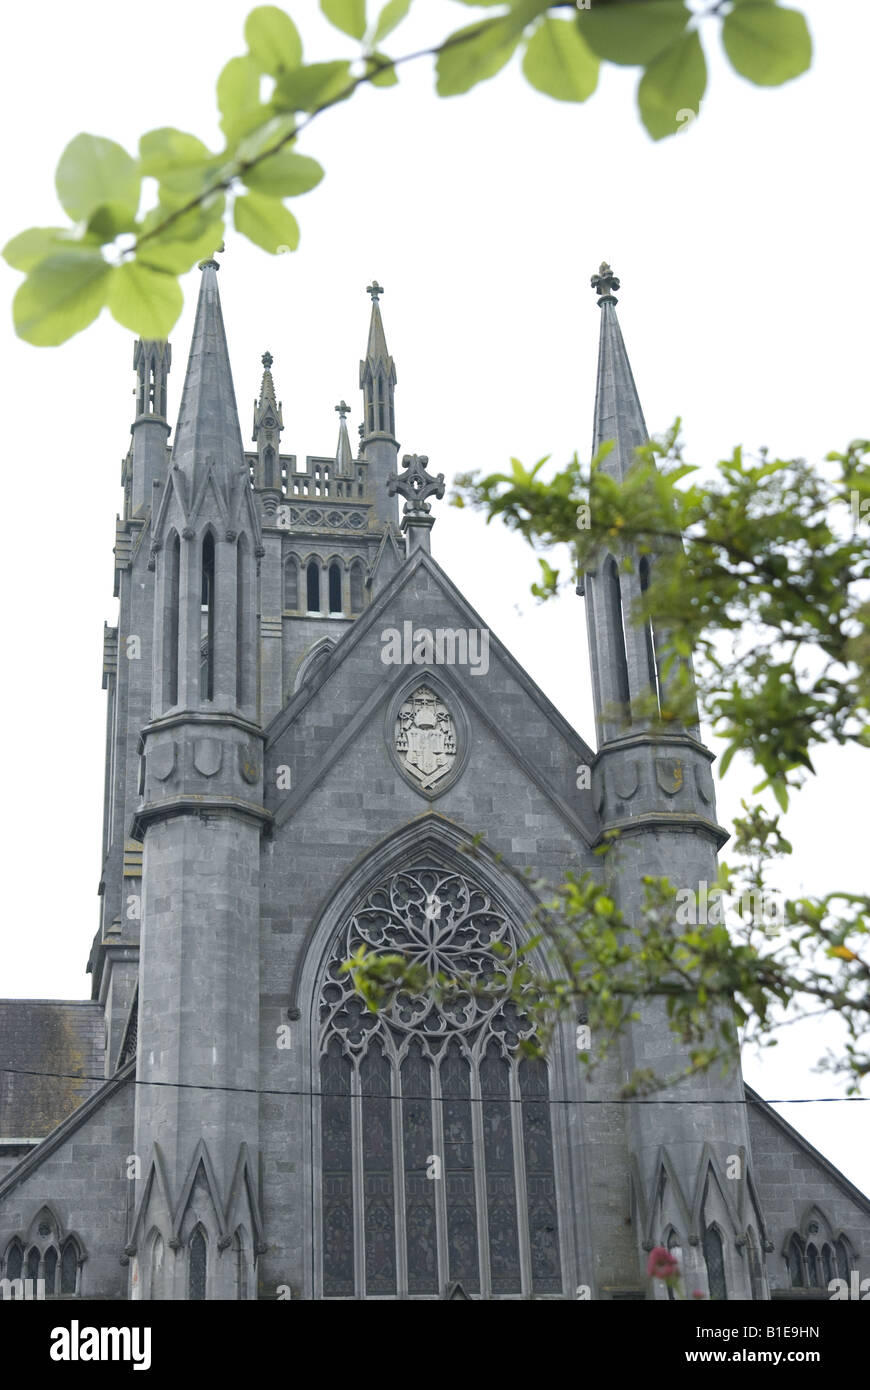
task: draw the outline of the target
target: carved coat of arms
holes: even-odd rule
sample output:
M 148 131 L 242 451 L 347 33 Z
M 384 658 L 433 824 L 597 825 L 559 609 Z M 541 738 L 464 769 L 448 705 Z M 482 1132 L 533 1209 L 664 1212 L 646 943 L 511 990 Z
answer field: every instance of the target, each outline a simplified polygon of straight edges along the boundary
M 444 701 L 428 686 L 422 685 L 415 690 L 401 706 L 396 717 L 395 745 L 400 765 L 407 776 L 424 791 L 431 789 L 452 771 L 456 756 L 456 733 L 452 717 Z

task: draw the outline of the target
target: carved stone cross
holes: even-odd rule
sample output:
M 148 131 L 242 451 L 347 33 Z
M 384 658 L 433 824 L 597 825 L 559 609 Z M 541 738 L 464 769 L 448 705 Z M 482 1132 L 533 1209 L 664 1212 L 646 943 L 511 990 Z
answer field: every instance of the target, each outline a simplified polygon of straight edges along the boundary
M 620 289 L 620 281 L 612 272 L 610 265 L 602 261 L 598 274 L 591 277 L 591 286 L 599 295 L 599 304 L 606 302 L 617 302 L 612 291 Z
M 370 295 L 373 302 L 378 302 L 380 294 L 384 293 L 384 287 L 380 286 L 375 278 L 367 288 L 367 291 Z
M 350 407 L 342 400 L 334 408 L 336 412 L 340 414 L 340 419 L 343 423 L 349 411 Z
M 436 478 L 428 473 L 428 456 L 404 455 L 401 466 L 407 471 L 402 475 L 394 474 L 388 478 L 388 492 L 391 497 L 397 493 L 406 499 L 403 511 L 405 516 L 421 516 L 431 512 L 431 508 L 425 499 L 431 495 L 442 498 L 445 491 L 444 474 L 439 474 Z

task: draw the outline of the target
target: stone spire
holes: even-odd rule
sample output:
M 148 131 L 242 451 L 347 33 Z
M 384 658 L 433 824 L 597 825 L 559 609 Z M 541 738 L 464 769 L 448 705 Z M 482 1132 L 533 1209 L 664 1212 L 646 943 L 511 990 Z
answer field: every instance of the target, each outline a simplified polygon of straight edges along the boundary
M 267 351 L 262 355 L 263 374 L 259 400 L 254 403 L 253 440 L 257 445 L 258 460 L 255 472 L 255 487 L 259 490 L 280 490 L 280 436 L 283 429 L 283 420 L 281 403 L 277 401 L 271 369 L 273 362 L 272 355 Z
M 217 282 L 218 263 L 211 259 L 201 263 L 202 276 L 194 328 L 172 453 L 172 467 L 184 474 L 191 497 L 195 498 L 205 484 L 207 473 L 211 473 L 219 490 L 227 498 L 234 481 L 246 466 Z
M 364 394 L 364 429 L 361 442 L 361 451 L 368 466 L 369 487 L 375 503 L 375 514 L 379 522 L 398 525 L 397 507 L 387 489 L 387 480 L 396 470 L 399 446 L 395 436 L 394 390 L 397 378 L 393 359 L 388 352 L 378 299 L 385 289 L 374 279 L 367 287 L 372 303 L 366 357 L 360 364 L 359 382 Z
M 347 428 L 346 419 L 349 408 L 343 399 L 335 407 L 335 411 L 340 415 L 340 426 L 338 442 L 336 453 L 336 475 L 342 477 L 351 477 L 353 473 L 353 456 Z
M 133 365 L 138 379 L 134 393 L 136 397 L 136 416 L 131 428 L 132 441 L 129 482 L 129 515 L 136 518 L 143 518 L 151 507 L 155 483 L 161 484 L 166 475 L 166 441 L 171 429 L 167 421 L 167 390 L 172 348 L 167 340 L 138 340 L 134 344 Z
M 614 447 L 601 466 L 603 471 L 617 478 L 623 478 L 633 462 L 635 448 L 647 442 L 648 435 L 638 395 L 616 313 L 616 300 L 613 291 L 619 289 L 620 282 L 606 262 L 602 262 L 599 273 L 591 278 L 592 288 L 597 292 L 601 315 L 597 380 L 594 418 L 593 453 L 607 440 L 614 440 Z

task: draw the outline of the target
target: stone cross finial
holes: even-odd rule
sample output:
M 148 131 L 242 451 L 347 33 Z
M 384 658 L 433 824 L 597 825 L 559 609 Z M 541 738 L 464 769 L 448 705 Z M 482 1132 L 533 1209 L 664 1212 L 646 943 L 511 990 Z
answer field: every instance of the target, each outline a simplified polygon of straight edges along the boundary
M 620 289 L 620 281 L 612 272 L 610 265 L 606 262 L 602 262 L 599 268 L 599 274 L 591 276 L 591 286 L 600 296 L 598 300 L 599 305 L 605 302 L 617 303 L 612 291 Z
M 334 408 L 337 413 L 339 413 L 341 422 L 344 422 L 345 418 L 348 413 L 350 408 L 343 399 Z
M 403 469 L 407 470 L 403 475 L 393 474 L 388 478 L 388 492 L 391 497 L 397 493 L 406 499 L 403 513 L 409 520 L 429 514 L 432 509 L 425 499 L 431 495 L 441 499 L 445 491 L 444 474 L 439 474 L 436 478 L 428 473 L 428 456 L 404 455 L 402 462 Z
M 383 287 L 381 287 L 375 278 L 367 288 L 367 291 L 370 295 L 373 302 L 378 302 L 380 294 L 385 292 Z
M 267 350 L 263 355 L 261 359 L 262 364 L 266 370 L 270 370 L 274 360 L 271 354 Z

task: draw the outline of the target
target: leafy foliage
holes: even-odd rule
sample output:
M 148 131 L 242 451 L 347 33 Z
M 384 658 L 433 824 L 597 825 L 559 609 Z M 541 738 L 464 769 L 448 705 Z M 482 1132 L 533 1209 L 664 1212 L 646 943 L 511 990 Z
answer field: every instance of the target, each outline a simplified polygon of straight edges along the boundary
M 59 344 L 87 326 L 105 305 L 126 328 L 146 336 L 167 336 L 183 305 L 177 279 L 222 244 L 229 202 L 235 229 L 272 254 L 299 246 L 299 223 L 284 201 L 314 189 L 324 174 L 318 162 L 294 150 L 300 134 L 320 112 L 350 98 L 359 86 L 394 87 L 401 64 L 422 54 L 391 57 L 381 47 L 408 15 L 413 0 L 390 0 L 371 18 L 364 0 L 321 0 L 320 11 L 342 36 L 358 44 L 359 67 L 349 57 L 305 65 L 301 35 L 289 13 L 276 5 L 260 5 L 244 21 L 245 52 L 229 59 L 217 77 L 216 94 L 225 148 L 213 153 L 196 135 L 167 127 L 143 134 L 136 159 L 118 143 L 101 136 L 80 133 L 64 149 L 56 173 L 57 194 L 71 222 L 67 227 L 30 229 L 13 238 L 2 251 L 8 263 L 28 276 L 15 297 L 14 320 L 18 335 L 37 345 Z M 642 68 L 637 94 L 642 122 L 654 140 L 677 133 L 687 110 L 697 110 L 706 85 L 706 64 L 697 20 L 683 0 L 623 0 L 576 9 L 555 0 L 460 0 L 479 15 L 433 48 L 437 94 L 456 97 L 498 74 L 522 50 L 521 70 L 532 88 L 558 101 L 585 102 L 595 92 L 602 62 Z M 771 0 L 736 0 L 714 6 L 709 15 L 721 21 L 724 48 L 735 70 L 754 83 L 774 86 L 801 74 L 811 63 L 811 41 L 803 15 Z M 139 217 L 143 177 L 157 180 L 156 202 Z M 272 90 L 263 98 L 264 79 Z
M 547 458 L 528 469 L 513 459 L 510 472 L 460 477 L 456 501 L 500 518 L 534 546 L 570 545 L 572 586 L 610 551 L 627 571 L 647 556 L 652 577 L 632 617 L 661 634 L 662 707 L 652 698 L 633 707 L 654 733 L 693 724 L 696 699 L 726 745 L 721 771 L 741 752 L 762 774 L 753 794 L 772 793 L 782 812 L 813 770 L 812 752 L 821 744 L 870 749 L 870 441 L 857 440 L 819 465 L 732 452 L 703 485 L 681 455 L 678 423 L 665 439 L 643 446 L 625 477 L 618 480 L 601 467 L 612 446 L 605 446 L 585 470 L 576 457 L 546 477 Z M 779 829 L 779 815 L 744 803 L 746 815 L 735 823 L 735 865 L 723 864 L 716 890 L 752 907 L 750 913 L 680 928 L 674 908 L 675 889 L 665 880 L 646 880 L 644 907 L 633 921 L 622 920 L 594 875 L 568 879 L 542 908 L 543 940 L 557 970 L 534 977 L 543 1026 L 581 1006 L 596 1034 L 599 1061 L 614 1037 L 631 1022 L 642 999 L 662 998 L 672 1030 L 688 1050 L 690 1071 L 732 1058 L 739 1029 L 761 1041 L 814 1006 L 839 1017 L 847 1032 L 845 1050 L 822 1064 L 847 1075 L 854 1090 L 870 1070 L 870 897 L 840 892 L 785 901 L 773 920 L 757 908 L 772 899 L 771 866 L 792 850 Z M 561 573 L 544 557 L 534 593 L 544 601 L 559 590 Z M 659 1086 L 664 1078 L 648 1075 L 632 1077 L 630 1088 Z

